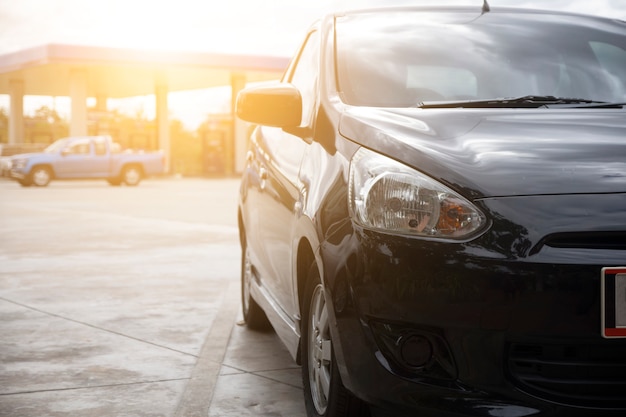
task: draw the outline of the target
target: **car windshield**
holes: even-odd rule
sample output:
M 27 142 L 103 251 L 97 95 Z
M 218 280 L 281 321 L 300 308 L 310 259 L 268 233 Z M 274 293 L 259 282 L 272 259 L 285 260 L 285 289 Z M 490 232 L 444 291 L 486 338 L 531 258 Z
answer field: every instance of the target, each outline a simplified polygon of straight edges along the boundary
M 48 146 L 44 149 L 44 152 L 49 153 L 55 153 L 61 150 L 65 147 L 67 143 L 67 139 L 61 139 L 54 142 Z
M 594 19 L 578 16 L 558 16 L 545 13 L 479 13 L 404 11 L 400 12 L 355 14 L 337 17 L 336 34 L 338 87 L 343 100 L 348 104 L 360 106 L 413 107 L 429 102 L 487 100 L 534 96 L 556 98 L 572 98 L 604 102 L 626 102 L 626 26 L 625 22 Z M 503 106 L 516 107 L 515 101 L 507 101 Z

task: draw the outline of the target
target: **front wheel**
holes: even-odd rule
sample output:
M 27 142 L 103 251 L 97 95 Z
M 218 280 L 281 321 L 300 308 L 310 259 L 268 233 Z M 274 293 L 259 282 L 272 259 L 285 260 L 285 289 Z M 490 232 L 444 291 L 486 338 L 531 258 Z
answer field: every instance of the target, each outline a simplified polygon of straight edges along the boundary
M 43 187 L 47 186 L 50 182 L 52 178 L 52 173 L 49 167 L 43 166 L 38 166 L 33 168 L 30 174 L 30 182 L 34 185 L 39 187 Z
M 344 387 L 337 367 L 330 330 L 330 320 L 324 286 L 323 288 L 315 261 L 309 271 L 303 308 L 301 352 L 302 362 L 302 373 L 306 410 L 309 417 L 347 417 L 368 416 L 367 406 Z

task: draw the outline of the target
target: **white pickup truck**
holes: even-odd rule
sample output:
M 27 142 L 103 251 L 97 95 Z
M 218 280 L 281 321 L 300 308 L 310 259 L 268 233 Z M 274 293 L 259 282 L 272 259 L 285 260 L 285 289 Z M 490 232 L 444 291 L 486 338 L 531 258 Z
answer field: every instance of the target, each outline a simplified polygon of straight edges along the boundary
M 119 144 L 115 143 L 109 136 L 85 136 L 59 139 L 50 145 L 42 152 L 15 155 L 11 157 L 9 177 L 17 181 L 23 186 L 33 185 L 43 187 L 48 185 L 51 180 L 94 179 L 105 179 L 112 185 L 119 185 L 123 183 L 129 186 L 137 186 L 143 177 L 165 173 L 165 156 L 163 151 L 121 151 Z

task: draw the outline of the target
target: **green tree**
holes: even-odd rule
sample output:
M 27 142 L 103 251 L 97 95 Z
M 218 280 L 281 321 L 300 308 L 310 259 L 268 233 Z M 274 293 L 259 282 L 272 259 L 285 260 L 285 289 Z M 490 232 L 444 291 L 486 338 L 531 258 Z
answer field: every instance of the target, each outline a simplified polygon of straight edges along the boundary
M 58 123 L 62 121 L 62 119 L 56 110 L 44 105 L 39 108 L 35 111 L 35 114 L 34 118 L 42 120 L 46 120 L 48 123 L 53 124 Z

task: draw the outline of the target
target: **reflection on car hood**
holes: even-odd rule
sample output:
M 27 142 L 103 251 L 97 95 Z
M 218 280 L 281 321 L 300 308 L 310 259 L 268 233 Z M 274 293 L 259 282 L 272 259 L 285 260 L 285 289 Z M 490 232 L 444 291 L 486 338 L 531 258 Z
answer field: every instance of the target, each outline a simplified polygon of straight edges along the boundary
M 10 158 L 13 160 L 24 159 L 28 159 L 32 157 L 37 157 L 46 153 L 40 152 L 33 152 L 31 153 L 25 153 L 12 155 Z
M 352 107 L 342 115 L 339 128 L 342 135 L 367 147 L 400 160 L 450 185 L 470 198 L 523 195 L 626 192 L 626 112 L 622 110 L 473 110 L 439 110 L 360 108 Z

